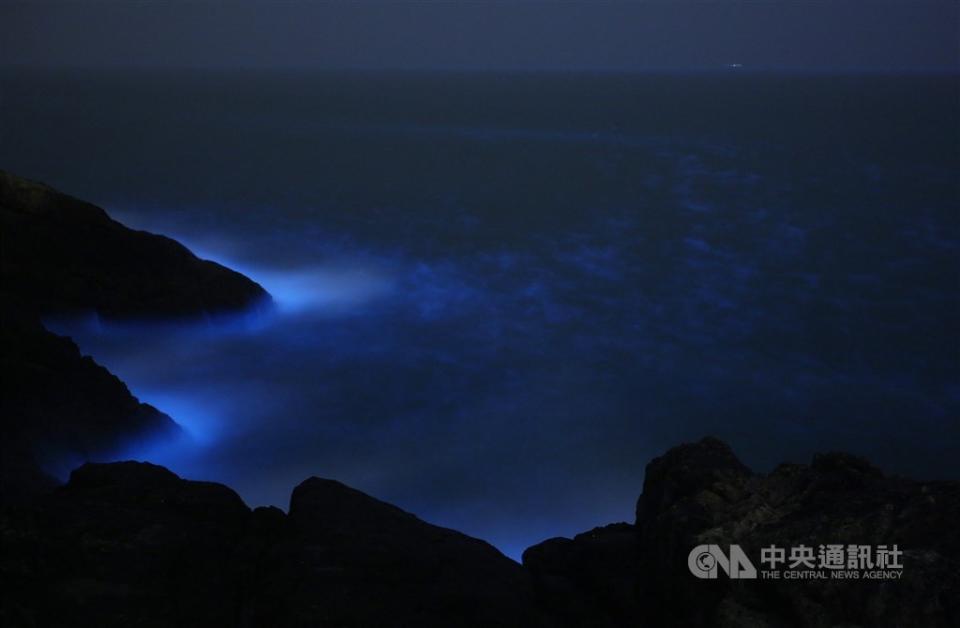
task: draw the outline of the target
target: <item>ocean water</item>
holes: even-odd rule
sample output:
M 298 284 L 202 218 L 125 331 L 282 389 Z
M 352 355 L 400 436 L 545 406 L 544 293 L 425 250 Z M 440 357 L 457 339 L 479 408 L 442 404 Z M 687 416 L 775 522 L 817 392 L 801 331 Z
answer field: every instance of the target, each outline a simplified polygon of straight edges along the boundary
M 436 523 L 487 539 L 515 558 L 532 542 L 631 519 L 648 460 L 674 444 L 714 434 L 728 441 L 747 464 L 762 472 L 783 461 L 805 462 L 816 451 L 845 450 L 869 457 L 887 471 L 927 478 L 960 478 L 960 82 L 949 76 L 820 76 L 724 73 L 678 75 L 278 73 L 7 73 L 0 80 L 0 166 L 97 203 L 126 224 L 177 237 L 200 255 L 234 267 L 264 284 L 278 302 L 273 314 L 181 325 L 50 322 L 128 383 L 135 395 L 172 415 L 191 436 L 183 443 L 135 443 L 118 457 L 150 458 L 188 477 L 226 482 L 252 505 L 287 505 L 291 488 L 310 475 L 336 478 Z

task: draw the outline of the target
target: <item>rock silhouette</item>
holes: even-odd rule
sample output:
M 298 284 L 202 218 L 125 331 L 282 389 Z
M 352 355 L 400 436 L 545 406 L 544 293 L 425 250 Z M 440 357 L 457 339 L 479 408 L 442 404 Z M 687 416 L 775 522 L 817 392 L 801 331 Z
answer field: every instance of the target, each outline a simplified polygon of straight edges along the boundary
M 0 333 L 0 445 L 2 450 L 0 492 L 3 500 L 19 500 L 53 485 L 53 480 L 42 470 L 97 458 L 118 450 L 131 439 L 155 436 L 178 437 L 181 429 L 167 415 L 133 397 L 124 383 L 90 358 L 81 355 L 76 345 L 68 338 L 58 336 L 44 329 L 35 317 L 18 313 L 6 306 Z
M 592 615 L 604 618 L 607 625 L 694 626 L 954 626 L 960 621 L 960 538 L 955 532 L 960 521 L 960 481 L 922 482 L 887 476 L 865 460 L 843 453 L 819 454 L 809 465 L 783 464 L 767 475 L 754 474 L 737 459 L 728 445 L 712 437 L 677 447 L 648 464 L 631 543 L 627 527 L 600 529 L 566 543 L 549 541 L 526 551 L 523 564 L 535 575 L 536 586 L 546 600 L 573 600 L 572 616 L 585 618 L 574 625 L 590 625 Z M 757 553 L 761 547 L 831 544 L 897 545 L 904 551 L 902 579 L 887 582 L 871 580 L 828 580 L 824 581 L 697 579 L 687 569 L 688 552 L 700 544 L 737 545 Z M 625 555 L 634 559 L 632 580 Z M 613 600 L 589 605 L 582 600 Z
M 4 594 L 1 620 L 9 626 L 462 626 L 954 626 L 958 617 L 956 524 L 960 515 L 960 482 L 919 482 L 887 477 L 864 461 L 844 454 L 821 454 L 809 465 L 783 465 L 767 476 L 743 468 L 723 442 L 710 438 L 673 449 L 649 464 L 635 524 L 613 524 L 567 539 L 550 539 L 525 551 L 522 568 L 482 541 L 439 527 L 333 480 L 310 478 L 294 489 L 288 515 L 276 508 L 249 509 L 231 489 L 218 484 L 183 480 L 164 468 L 145 463 L 86 464 L 74 471 L 69 482 L 25 508 L 4 509 L 2 522 Z M 904 549 L 902 579 L 892 581 L 700 580 L 687 571 L 687 554 L 695 545 L 741 543 L 747 551 L 766 545 L 814 545 L 822 540 L 840 543 L 897 544 Z
M 43 314 L 96 313 L 103 318 L 163 318 L 188 317 L 237 310 L 268 301 L 270 296 L 259 285 L 240 274 L 213 262 L 199 259 L 184 246 L 170 238 L 128 228 L 112 219 L 101 208 L 0 170 L 0 223 L 3 245 L 0 251 L 0 278 L 5 298 L 13 297 Z
M 93 314 L 103 319 L 194 317 L 268 305 L 270 297 L 260 286 L 240 274 L 212 262 L 200 260 L 175 240 L 130 229 L 111 219 L 103 209 L 0 170 L 0 368 L 0 498 L 19 501 L 54 483 L 46 472 L 56 466 L 109 456 L 131 439 L 158 436 L 177 437 L 180 429 L 168 416 L 134 398 L 122 382 L 90 358 L 81 355 L 74 342 L 49 332 L 40 322 L 40 316 Z
M 220 484 L 183 480 L 164 468 L 145 463 L 86 464 L 74 471 L 68 483 L 40 500 L 33 509 L 4 516 L 5 575 L 14 586 L 3 593 L 3 625 L 72 626 L 515 626 L 542 624 L 524 569 L 486 543 L 424 522 L 407 513 L 332 480 L 308 479 L 294 490 L 289 516 L 275 508 L 248 509 L 234 491 Z

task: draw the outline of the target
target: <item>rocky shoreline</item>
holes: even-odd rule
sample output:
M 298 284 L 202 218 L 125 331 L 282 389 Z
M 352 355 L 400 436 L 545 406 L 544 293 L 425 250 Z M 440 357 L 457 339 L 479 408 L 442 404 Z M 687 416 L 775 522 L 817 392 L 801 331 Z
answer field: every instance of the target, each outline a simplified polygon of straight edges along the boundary
M 866 461 L 840 452 L 817 455 L 809 465 L 783 464 L 768 474 L 753 473 L 724 442 L 712 438 L 677 446 L 649 463 L 633 523 L 615 523 L 566 539 L 550 539 L 526 550 L 520 566 L 485 542 L 427 522 L 331 479 L 309 478 L 293 489 L 288 510 L 249 507 L 226 485 L 182 479 L 163 467 L 137 462 L 83 463 L 62 486 L 45 472 L 53 458 L 83 461 L 105 457 L 129 439 L 150 434 L 175 437 L 179 429 L 172 418 L 134 398 L 120 380 L 80 352 L 74 343 L 43 328 L 39 316 L 93 311 L 105 318 L 180 318 L 265 306 L 270 295 L 239 273 L 197 258 L 174 240 L 125 228 L 97 207 L 0 171 L 2 315 L 2 472 L 0 488 L 0 570 L 5 584 L 0 595 L 0 622 L 5 626 L 583 626 L 960 626 L 960 481 L 923 482 L 887 476 Z M 699 546 L 739 544 L 753 557 L 765 546 L 897 546 L 903 553 L 898 578 L 843 580 L 697 578 L 687 564 L 692 549 Z
M 767 476 L 745 470 L 725 443 L 709 438 L 672 449 L 649 464 L 635 522 L 611 524 L 568 539 L 551 539 L 526 550 L 520 566 L 483 541 L 429 523 L 331 479 L 309 478 L 292 491 L 288 514 L 275 507 L 248 508 L 234 491 L 220 484 L 183 480 L 166 469 L 146 463 L 85 464 L 73 472 L 69 482 L 36 498 L 29 506 L 4 507 L 0 528 L 3 544 L 3 622 L 10 626 L 947 626 L 956 625 L 960 605 L 956 525 L 960 514 L 960 483 L 916 481 L 886 477 L 863 460 L 843 454 L 823 454 L 808 465 L 783 465 Z M 689 550 L 704 543 L 740 543 L 749 552 L 763 546 L 828 543 L 896 544 L 904 550 L 897 578 L 852 581 L 837 579 L 701 580 L 687 570 Z
M 53 483 L 43 470 L 67 460 L 81 461 L 109 457 L 135 437 L 176 436 L 181 428 L 168 416 L 133 397 L 124 383 L 89 357 L 83 356 L 73 341 L 50 332 L 41 324 L 41 316 L 95 315 L 104 320 L 198 318 L 241 309 L 269 307 L 270 297 L 262 287 L 233 270 L 199 258 L 173 239 L 127 228 L 109 217 L 103 209 L 61 193 L 49 187 L 0 170 L 0 290 L 2 398 L 0 402 L 3 456 L 0 465 L 1 489 L 5 500 L 26 497 L 32 488 Z

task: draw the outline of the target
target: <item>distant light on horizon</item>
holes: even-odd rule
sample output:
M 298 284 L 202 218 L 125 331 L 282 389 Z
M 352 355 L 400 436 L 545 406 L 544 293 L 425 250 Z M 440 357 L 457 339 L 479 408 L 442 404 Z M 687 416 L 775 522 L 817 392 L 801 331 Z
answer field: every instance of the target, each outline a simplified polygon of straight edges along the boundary
M 960 70 L 955 44 L 960 36 L 960 3 L 923 0 L 908 3 L 870 2 L 815 3 L 786 0 L 758 3 L 719 0 L 711 3 L 673 2 L 602 3 L 478 2 L 418 3 L 376 1 L 357 3 L 281 3 L 240 1 L 226 6 L 216 3 L 103 3 L 91 1 L 20 3 L 5 6 L 6 35 L 0 39 L 0 57 L 8 65 L 38 67 L 407 69 L 632 71 L 719 68 L 731 59 L 753 68 L 797 70 Z

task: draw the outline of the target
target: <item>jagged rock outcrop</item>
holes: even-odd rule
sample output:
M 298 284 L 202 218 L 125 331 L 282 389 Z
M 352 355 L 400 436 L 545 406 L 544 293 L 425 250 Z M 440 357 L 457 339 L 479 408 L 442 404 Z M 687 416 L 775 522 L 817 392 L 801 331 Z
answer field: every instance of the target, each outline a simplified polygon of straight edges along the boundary
M 810 627 L 845 626 L 954 626 L 960 624 L 960 502 L 960 482 L 922 482 L 886 476 L 866 461 L 847 454 L 833 453 L 817 455 L 810 465 L 783 464 L 768 475 L 754 474 L 737 459 L 727 444 L 709 437 L 697 443 L 676 447 L 648 464 L 643 492 L 637 504 L 633 607 L 620 600 L 618 607 L 636 611 L 618 625 L 681 626 L 787 626 Z M 722 574 L 714 581 L 695 578 L 686 566 L 689 552 L 700 544 L 740 544 L 757 565 L 760 549 L 772 545 L 788 548 L 801 545 L 816 548 L 821 544 L 896 545 L 904 552 L 901 580 L 730 580 Z M 601 550 L 590 551 L 587 539 L 568 542 L 551 541 L 526 551 L 523 562 L 533 575 L 542 599 L 596 600 L 598 591 L 624 591 L 625 568 L 620 554 L 603 560 Z M 601 602 L 578 612 L 601 617 L 611 606 Z M 586 570 L 596 576 L 578 583 L 574 576 Z M 630 551 L 627 543 L 620 544 L 624 552 Z M 597 565 L 607 561 L 607 571 Z M 594 536 L 603 539 L 602 528 Z
M 640 613 L 637 585 L 637 570 L 640 559 L 636 528 L 628 523 L 617 523 L 593 529 L 569 539 L 561 537 L 549 539 L 527 549 L 523 554 L 523 564 L 533 578 L 540 604 L 550 609 L 563 618 L 563 625 L 590 628 L 633 626 Z
M 247 528 L 250 511 L 233 491 L 219 484 L 185 481 L 160 466 L 132 462 L 109 464 L 87 464 L 74 471 L 69 482 L 41 500 L 34 510 L 4 513 L 2 532 L 4 580 L 11 585 L 4 588 L 1 623 L 8 626 L 232 626 L 240 609 L 240 559 L 237 548 Z
M 635 524 L 613 524 L 567 539 L 551 539 L 526 550 L 522 568 L 482 541 L 423 522 L 412 515 L 334 481 L 310 478 L 294 490 L 288 515 L 275 508 L 248 509 L 234 492 L 222 485 L 184 480 L 163 468 L 144 463 L 87 464 L 74 472 L 69 483 L 37 499 L 29 508 L 0 510 L 0 575 L 8 585 L 0 590 L 0 624 L 12 626 L 240 626 L 244 627 L 371 626 L 722 626 L 819 627 L 848 626 L 954 626 L 958 617 L 958 522 L 960 518 L 960 482 L 919 482 L 888 477 L 864 461 L 845 454 L 821 454 L 809 465 L 783 465 L 767 476 L 749 472 L 722 441 L 708 439 L 673 449 L 650 463 Z M 696 545 L 739 543 L 754 560 L 761 546 L 815 546 L 820 543 L 898 545 L 904 551 L 901 580 L 764 580 L 698 579 L 688 571 L 687 555 Z
M 533 609 L 533 596 L 524 570 L 486 542 L 449 529 L 433 526 L 392 505 L 377 500 L 333 480 L 310 478 L 293 490 L 289 512 L 291 555 L 311 566 L 290 592 L 289 607 L 297 611 L 288 617 L 290 625 L 325 625 L 392 626 L 514 626 L 541 625 Z
M 84 357 L 70 339 L 51 334 L 33 317 L 18 314 L 5 307 L 0 333 L 0 447 L 0 503 L 14 502 L 53 485 L 54 481 L 41 470 L 115 454 L 133 438 L 178 437 L 181 429 L 169 417 L 151 406 L 139 402 L 121 381 L 89 357 Z
M 294 490 L 289 516 L 275 508 L 248 509 L 234 492 L 222 485 L 182 480 L 167 470 L 148 463 L 87 464 L 74 472 L 68 484 L 47 495 L 31 514 L 4 515 L 0 531 L 5 551 L 0 561 L 5 582 L 0 620 L 5 626 L 263 626 L 528 626 L 549 625 L 535 607 L 527 578 L 521 567 L 484 542 L 424 522 L 410 514 L 336 482 L 311 478 Z
M 45 314 L 56 313 L 96 312 L 103 318 L 158 318 L 187 317 L 236 310 L 257 305 L 270 299 L 262 287 L 244 276 L 213 262 L 199 259 L 185 247 L 170 238 L 128 228 L 112 219 L 101 208 L 0 170 L 0 284 L 7 297 L 11 296 Z
M 45 471 L 113 454 L 130 439 L 178 435 L 179 429 L 171 418 L 134 398 L 123 383 L 90 358 L 82 356 L 73 342 L 45 330 L 39 316 L 95 312 L 101 319 L 193 317 L 267 305 L 270 297 L 258 284 L 213 262 L 201 260 L 172 239 L 130 229 L 111 219 L 101 208 L 0 170 L 0 409 L 0 504 L 20 501 L 56 484 Z

